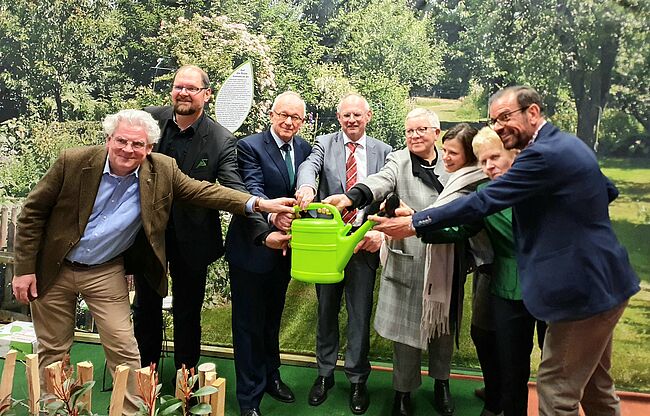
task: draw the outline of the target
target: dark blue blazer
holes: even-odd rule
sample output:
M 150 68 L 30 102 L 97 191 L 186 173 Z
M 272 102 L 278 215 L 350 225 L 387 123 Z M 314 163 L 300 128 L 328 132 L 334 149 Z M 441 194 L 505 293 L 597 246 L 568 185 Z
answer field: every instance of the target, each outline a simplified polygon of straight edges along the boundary
M 269 130 L 255 134 L 237 141 L 237 153 L 239 172 L 248 191 L 253 195 L 270 199 L 282 197 L 295 197 L 295 184 L 290 187 L 289 176 L 284 159 Z M 281 250 L 273 250 L 255 243 L 255 239 L 260 233 L 271 228 L 266 223 L 262 224 L 254 219 L 237 216 L 233 216 L 227 235 L 226 258 L 229 263 L 239 268 L 250 272 L 263 273 L 270 271 L 280 261 L 288 263 L 290 256 L 282 256 Z M 307 157 L 311 151 L 311 146 L 299 136 L 295 136 L 293 142 L 296 173 L 298 167 Z
M 534 317 L 551 322 L 582 319 L 610 309 L 626 300 L 639 290 L 639 281 L 630 264 L 626 250 L 619 243 L 612 228 L 608 210 L 609 203 L 619 195 L 617 189 L 601 172 L 593 151 L 581 140 L 547 123 L 540 131 L 535 141 L 520 153 L 509 171 L 478 192 L 451 202 L 443 207 L 425 210 L 414 215 L 413 222 L 418 232 L 469 223 L 508 207 L 513 206 L 513 229 L 516 241 L 517 259 L 524 303 Z

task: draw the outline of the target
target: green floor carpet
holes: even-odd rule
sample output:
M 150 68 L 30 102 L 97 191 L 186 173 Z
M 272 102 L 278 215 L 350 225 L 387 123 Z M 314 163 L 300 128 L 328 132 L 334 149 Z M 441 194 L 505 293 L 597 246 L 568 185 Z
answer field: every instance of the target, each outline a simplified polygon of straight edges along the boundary
M 343 372 L 338 370 L 335 373 L 336 386 L 329 392 L 328 399 L 321 406 L 313 407 L 308 405 L 307 396 L 312 383 L 317 374 L 316 369 L 300 366 L 282 365 L 281 372 L 283 379 L 293 390 L 297 399 L 295 403 L 287 404 L 278 402 L 268 396 L 264 397 L 261 406 L 262 414 L 266 416 L 325 416 L 352 415 L 348 406 L 349 384 Z M 94 366 L 96 384 L 93 390 L 93 411 L 101 415 L 107 414 L 110 398 L 110 392 L 102 392 L 102 374 L 104 366 L 103 352 L 100 346 L 95 344 L 75 343 L 72 350 L 72 362 L 90 360 Z M 391 383 L 392 373 L 385 371 L 372 371 L 368 383 L 371 403 L 366 416 L 390 415 L 393 397 Z M 479 416 L 483 403 L 473 395 L 473 390 L 480 386 L 480 382 L 452 379 L 451 388 L 456 404 L 456 416 Z M 215 362 L 219 376 L 227 378 L 226 416 L 239 416 L 239 410 L 235 395 L 235 387 L 234 364 L 232 360 L 202 357 L 202 362 Z M 432 381 L 423 377 L 423 385 L 414 396 L 415 415 L 436 415 L 432 402 Z M 25 380 L 24 364 L 17 362 L 14 382 L 13 399 L 23 399 L 27 397 L 27 392 Z M 174 373 L 173 357 L 166 358 L 163 367 L 163 394 L 172 394 L 171 380 Z M 26 415 L 28 410 L 21 408 L 17 414 Z M 0 366 L 4 366 L 4 360 L 0 360 Z

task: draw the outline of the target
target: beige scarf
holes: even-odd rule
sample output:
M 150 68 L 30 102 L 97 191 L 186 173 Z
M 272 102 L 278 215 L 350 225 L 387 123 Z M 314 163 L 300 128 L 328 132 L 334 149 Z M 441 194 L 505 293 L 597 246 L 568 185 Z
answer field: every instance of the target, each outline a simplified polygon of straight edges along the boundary
M 454 244 L 427 244 L 424 272 L 425 276 L 422 300 L 421 337 L 422 344 L 426 345 L 429 339 L 445 334 L 449 334 L 449 314 L 454 271 Z M 487 178 L 478 166 L 468 166 L 460 169 L 450 175 L 445 187 L 436 200 L 430 207 L 440 207 L 474 190 L 477 183 Z

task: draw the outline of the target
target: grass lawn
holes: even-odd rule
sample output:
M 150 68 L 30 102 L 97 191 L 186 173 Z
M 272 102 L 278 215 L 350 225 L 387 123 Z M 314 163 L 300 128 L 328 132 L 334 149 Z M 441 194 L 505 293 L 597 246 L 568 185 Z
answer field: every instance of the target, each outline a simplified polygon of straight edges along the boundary
M 628 250 L 633 265 L 642 280 L 642 291 L 633 297 L 615 331 L 612 372 L 619 389 L 650 392 L 650 302 L 650 168 L 647 161 L 636 161 L 612 159 L 601 161 L 604 173 L 614 181 L 621 193 L 619 198 L 611 204 L 610 211 L 616 233 Z M 314 355 L 317 316 L 315 291 L 313 286 L 293 280 L 289 287 L 281 331 L 281 348 L 286 352 Z M 205 311 L 203 315 L 203 342 L 209 344 L 232 345 L 230 305 L 226 305 Z M 479 368 L 474 348 L 469 337 L 470 308 L 470 295 L 465 298 L 465 316 L 460 338 L 460 347 L 454 354 L 453 363 L 456 368 Z M 461 112 L 458 101 L 438 99 L 418 99 L 416 104 L 434 109 L 443 121 L 459 121 L 467 119 Z M 371 333 L 371 360 L 390 361 L 392 356 L 391 343 L 376 334 L 373 329 Z M 533 355 L 532 369 L 537 369 L 540 353 L 537 349 Z M 342 309 L 340 317 L 343 335 L 345 330 L 346 313 Z M 471 293 L 471 276 L 466 285 L 466 294 Z M 341 357 L 345 348 L 345 338 L 341 337 Z

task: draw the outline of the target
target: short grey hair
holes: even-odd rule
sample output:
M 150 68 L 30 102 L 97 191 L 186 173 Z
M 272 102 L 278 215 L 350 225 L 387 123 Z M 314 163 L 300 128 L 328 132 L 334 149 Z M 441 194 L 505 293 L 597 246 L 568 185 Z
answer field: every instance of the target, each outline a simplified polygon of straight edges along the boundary
M 131 126 L 140 127 L 144 128 L 147 135 L 147 143 L 152 144 L 157 143 L 160 137 L 161 131 L 157 121 L 148 113 L 142 110 L 130 109 L 120 110 L 118 113 L 106 116 L 102 124 L 104 132 L 107 137 L 112 135 L 118 127 L 120 123 L 125 123 Z
M 344 95 L 339 101 L 336 108 L 337 113 L 340 113 L 341 107 L 343 102 L 347 99 L 351 97 L 355 97 L 360 99 L 363 103 L 365 112 L 366 111 L 370 111 L 371 109 L 367 99 L 360 94 L 355 92 L 351 92 Z
M 293 91 L 286 91 L 276 96 L 272 104 L 271 111 L 275 111 L 277 104 L 279 100 L 285 97 L 294 97 L 298 99 L 302 103 L 303 111 L 303 116 L 305 116 L 307 112 L 306 109 L 306 104 L 305 102 L 299 94 Z
M 417 107 L 419 108 L 415 108 L 408 113 L 405 119 L 407 121 L 414 118 L 425 117 L 427 118 L 431 126 L 436 128 L 440 130 L 440 121 L 438 115 L 434 111 L 424 108 Z

